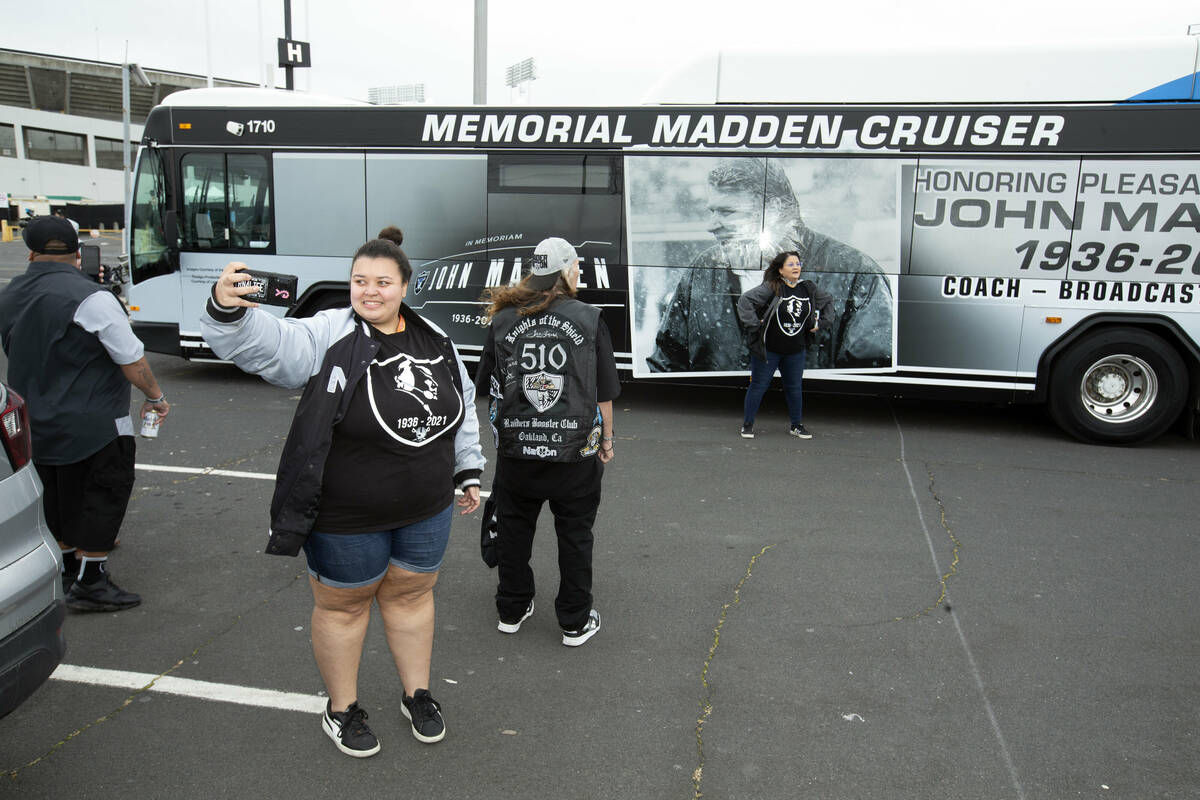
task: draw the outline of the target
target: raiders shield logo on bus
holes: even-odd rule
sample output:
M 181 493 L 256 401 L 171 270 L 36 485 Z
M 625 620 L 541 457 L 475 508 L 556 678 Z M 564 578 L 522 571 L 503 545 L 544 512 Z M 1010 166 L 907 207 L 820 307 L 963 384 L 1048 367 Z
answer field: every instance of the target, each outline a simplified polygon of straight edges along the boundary
M 525 397 L 539 412 L 544 412 L 555 404 L 561 397 L 564 380 L 562 375 L 553 375 L 543 371 L 538 373 L 526 374 L 522 377 Z
M 419 294 L 422 290 L 430 277 L 431 271 L 426 269 L 417 275 L 415 283 L 415 294 Z

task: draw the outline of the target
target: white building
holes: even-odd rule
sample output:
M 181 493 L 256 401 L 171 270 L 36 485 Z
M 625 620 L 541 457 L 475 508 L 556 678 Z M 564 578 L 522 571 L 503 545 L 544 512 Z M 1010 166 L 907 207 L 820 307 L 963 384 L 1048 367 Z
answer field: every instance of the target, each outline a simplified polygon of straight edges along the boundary
M 37 213 L 49 213 L 49 205 L 82 204 L 122 204 L 124 187 L 121 64 L 0 49 L 0 214 L 16 220 L 30 207 Z M 147 68 L 142 69 L 153 85 L 147 89 L 130 83 L 130 135 L 135 153 L 148 110 L 173 91 L 208 85 L 204 76 Z M 215 79 L 215 86 L 255 86 L 251 83 Z

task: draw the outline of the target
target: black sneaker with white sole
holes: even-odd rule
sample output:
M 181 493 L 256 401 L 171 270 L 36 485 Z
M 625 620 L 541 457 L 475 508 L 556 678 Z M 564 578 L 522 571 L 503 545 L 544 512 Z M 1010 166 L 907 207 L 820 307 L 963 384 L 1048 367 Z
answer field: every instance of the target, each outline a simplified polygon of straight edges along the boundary
M 530 617 L 534 612 L 534 601 L 531 600 L 526 610 L 519 620 L 514 622 L 510 622 L 500 619 L 498 623 L 498 630 L 504 633 L 513 634 L 518 632 L 522 623 Z
M 112 581 L 107 572 L 103 572 L 100 579 L 88 585 L 76 580 L 72 583 L 67 591 L 65 600 L 67 607 L 77 611 L 92 612 L 117 611 L 135 607 L 141 603 L 140 595 L 122 590 Z
M 755 436 L 752 424 L 743 424 L 740 434 L 742 438 L 751 439 L 755 438 Z
M 441 741 L 445 735 L 445 725 L 440 710 L 440 704 L 433 699 L 429 691 L 425 689 L 417 689 L 412 697 L 405 695 L 402 699 L 402 710 L 405 716 L 410 720 L 414 737 L 423 743 L 435 743 Z
M 380 751 L 380 745 L 376 737 L 366 724 L 367 714 L 355 701 L 344 712 L 332 712 L 329 701 L 323 715 L 322 727 L 340 751 L 352 757 L 363 758 L 372 756 Z
M 600 628 L 601 624 L 601 619 L 597 610 L 593 608 L 590 610 L 587 621 L 583 627 L 573 631 L 563 630 L 562 643 L 567 646 L 580 646 L 590 639 Z
M 812 435 L 804 426 L 803 424 L 796 424 L 791 426 L 789 431 L 790 435 L 803 439 L 811 439 Z

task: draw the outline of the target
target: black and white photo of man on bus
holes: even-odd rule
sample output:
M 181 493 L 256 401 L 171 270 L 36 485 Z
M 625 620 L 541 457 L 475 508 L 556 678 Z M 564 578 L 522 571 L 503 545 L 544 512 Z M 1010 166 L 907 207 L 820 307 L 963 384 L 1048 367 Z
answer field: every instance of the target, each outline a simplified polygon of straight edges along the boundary
M 650 371 L 660 373 L 747 370 L 747 353 L 737 319 L 736 302 L 741 293 L 762 282 L 762 265 L 780 251 L 799 251 L 805 271 L 823 291 L 833 295 L 834 325 L 808 353 L 809 369 L 886 367 L 892 364 L 893 298 L 890 283 L 877 262 L 860 250 L 807 227 L 791 184 L 778 159 L 744 157 L 721 159 L 707 176 L 709 222 L 706 229 L 718 241 L 694 259 L 676 287 L 657 331 L 654 352 L 646 361 Z

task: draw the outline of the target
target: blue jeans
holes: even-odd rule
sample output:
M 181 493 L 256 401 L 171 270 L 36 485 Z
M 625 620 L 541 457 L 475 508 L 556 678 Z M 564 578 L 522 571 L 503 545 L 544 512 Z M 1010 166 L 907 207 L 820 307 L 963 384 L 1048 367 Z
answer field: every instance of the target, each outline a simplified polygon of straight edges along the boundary
M 310 533 L 304 544 L 309 573 L 322 584 L 339 588 L 356 588 L 374 583 L 384 578 L 390 563 L 410 572 L 425 573 L 437 572 L 440 568 L 450 535 L 454 504 L 450 503 L 445 509 L 431 517 L 397 529 L 366 533 Z
M 746 425 L 753 425 L 762 400 L 777 369 L 782 375 L 785 399 L 789 412 L 791 425 L 799 425 L 802 421 L 802 380 L 806 362 L 806 351 L 802 350 L 794 354 L 786 355 L 766 351 L 767 359 L 764 361 L 752 353 L 750 357 L 750 381 L 744 404 L 744 421 Z

